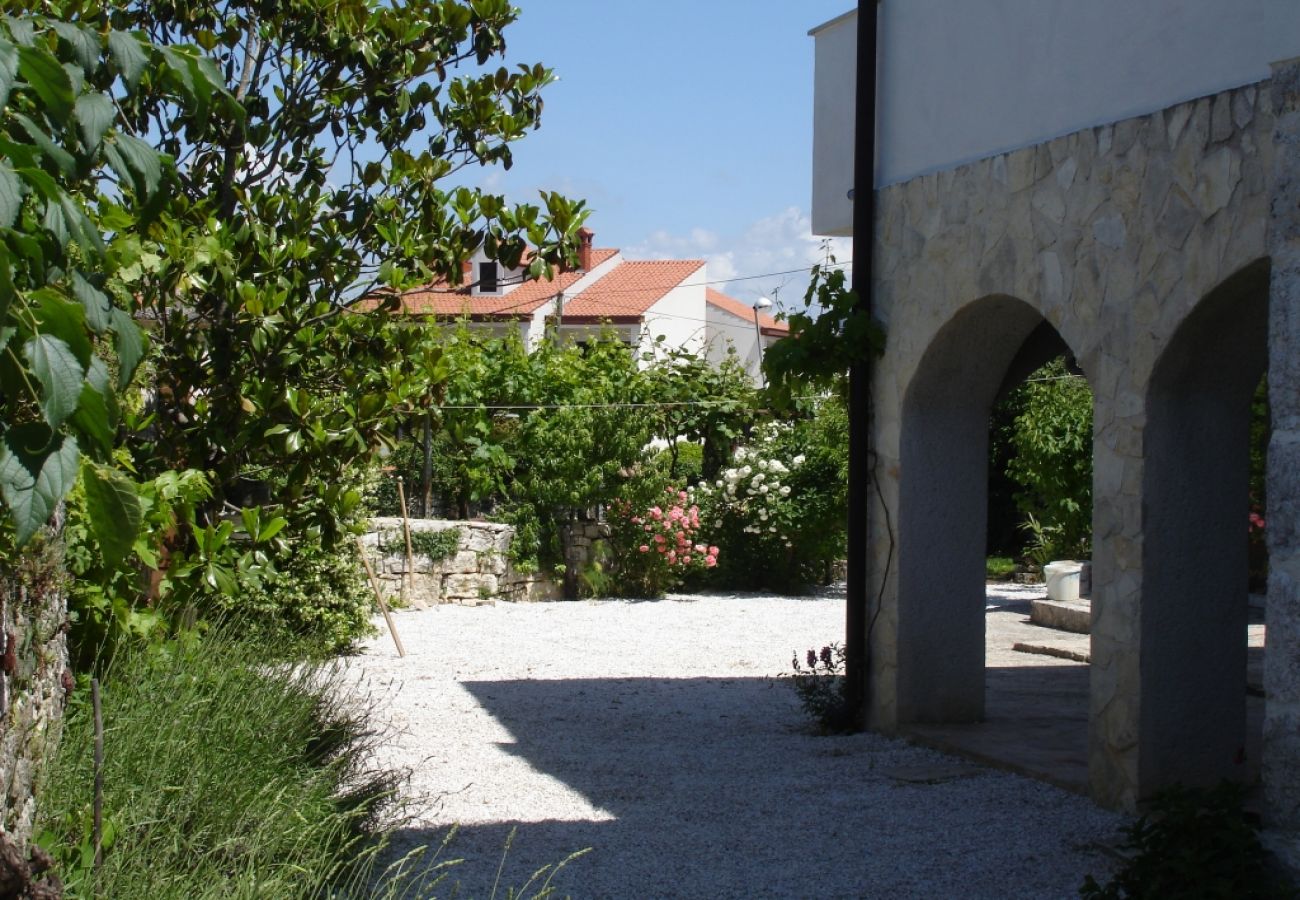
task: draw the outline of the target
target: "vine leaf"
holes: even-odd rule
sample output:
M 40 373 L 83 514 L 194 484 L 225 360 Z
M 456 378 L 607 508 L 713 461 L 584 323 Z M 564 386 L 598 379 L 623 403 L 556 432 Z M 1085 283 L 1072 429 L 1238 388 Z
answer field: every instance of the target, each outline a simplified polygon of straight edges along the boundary
M 149 60 L 141 47 L 139 39 L 127 32 L 114 30 L 109 33 L 108 42 L 110 52 L 124 81 L 129 88 L 134 89 L 138 82 Z
M 57 428 L 75 412 L 80 398 L 84 376 L 84 371 L 74 353 L 63 340 L 48 334 L 37 334 L 24 345 L 24 354 L 41 386 L 41 407 L 46 421 L 51 428 Z
M 82 467 L 88 520 L 102 553 L 105 565 L 114 566 L 130 552 L 140 528 L 142 517 L 140 502 L 135 488 L 130 481 L 114 470 L 97 466 L 86 462 Z
M 16 541 L 19 546 L 25 544 L 36 531 L 48 521 L 55 508 L 75 482 L 78 467 L 79 451 L 75 438 L 68 436 L 55 436 L 45 425 L 36 424 L 16 427 L 9 430 L 0 442 L 0 489 L 17 532 Z
M 88 151 L 93 151 L 98 148 L 114 119 L 115 111 L 111 100 L 103 94 L 96 92 L 89 92 L 78 97 L 75 104 L 75 113 L 82 142 Z

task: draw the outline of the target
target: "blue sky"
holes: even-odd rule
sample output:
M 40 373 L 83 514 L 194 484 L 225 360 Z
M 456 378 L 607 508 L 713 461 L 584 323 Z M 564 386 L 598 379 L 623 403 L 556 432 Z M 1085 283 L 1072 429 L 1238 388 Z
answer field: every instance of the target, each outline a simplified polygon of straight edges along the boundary
M 515 146 L 515 166 L 510 172 L 492 171 L 480 182 L 522 202 L 535 199 L 538 188 L 588 199 L 597 246 L 621 247 L 628 258 L 708 258 L 711 279 L 753 275 L 801 267 L 819 258 L 809 226 L 813 47 L 807 30 L 852 8 L 852 0 L 659 0 L 645 4 L 621 0 L 515 0 L 522 17 L 506 31 L 509 63 L 540 62 L 555 70 L 561 79 L 546 91 L 542 128 Z M 721 286 L 746 303 L 780 286 L 781 305 L 798 308 L 807 276 L 785 276 Z

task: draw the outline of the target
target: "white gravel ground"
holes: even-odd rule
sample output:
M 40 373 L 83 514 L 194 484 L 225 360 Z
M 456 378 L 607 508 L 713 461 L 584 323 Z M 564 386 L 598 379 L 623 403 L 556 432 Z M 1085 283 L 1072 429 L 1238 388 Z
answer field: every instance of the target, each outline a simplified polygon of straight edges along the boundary
M 1080 797 L 1018 776 L 970 766 L 938 753 L 876 735 L 814 736 L 789 685 L 774 677 L 788 670 L 791 654 L 838 639 L 843 629 L 843 596 L 817 598 L 717 595 L 642 602 L 614 601 L 455 607 L 394 614 L 408 656 L 400 660 L 384 631 L 347 663 L 392 729 L 381 764 L 412 771 L 408 794 L 416 821 L 400 834 L 399 847 L 438 843 L 452 823 L 462 827 L 447 855 L 465 860 L 453 870 L 464 896 L 489 897 L 507 833 L 519 826 L 501 884 L 521 885 L 538 868 L 589 846 L 593 851 L 564 868 L 555 882 L 562 894 L 585 897 L 692 898 L 769 897 L 1072 898 L 1086 873 L 1106 876 L 1112 863 L 1097 845 L 1112 842 L 1121 820 Z M 938 783 L 918 783 L 898 778 L 900 768 L 932 767 Z

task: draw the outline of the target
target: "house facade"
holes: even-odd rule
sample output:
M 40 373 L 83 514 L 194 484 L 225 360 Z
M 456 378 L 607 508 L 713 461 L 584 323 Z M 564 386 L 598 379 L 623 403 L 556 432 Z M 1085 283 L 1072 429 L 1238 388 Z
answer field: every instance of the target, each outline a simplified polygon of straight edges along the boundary
M 885 731 L 985 720 L 984 569 L 989 410 L 1004 386 L 1061 352 L 1076 359 L 1094 394 L 1093 572 L 1086 758 L 1090 793 L 1102 804 L 1131 809 L 1165 785 L 1259 780 L 1278 848 L 1300 865 L 1300 58 L 1300 7 L 1290 0 L 1095 1 L 993 0 L 983 4 L 911 0 L 879 4 L 880 59 L 873 297 L 888 341 L 873 376 L 870 436 L 877 493 L 869 513 L 870 596 L 881 604 L 870 635 L 870 721 Z M 856 13 L 817 28 L 814 225 L 824 235 L 851 231 Z M 1272 411 L 1266 515 L 1270 554 L 1262 723 L 1252 720 L 1247 695 L 1246 603 L 1249 405 L 1266 373 Z
M 705 260 L 626 260 L 618 249 L 594 247 L 594 232 L 581 229 L 578 268 L 559 271 L 550 279 L 527 279 L 525 259 L 517 269 L 508 269 L 479 252 L 465 264 L 463 286 L 432 285 L 404 293 L 401 310 L 408 315 L 427 316 L 444 323 L 467 322 L 471 328 L 498 335 L 514 332 L 530 349 L 550 335 L 580 342 L 610 328 L 637 353 L 652 353 L 659 347 L 686 350 L 719 362 L 733 350 L 752 378 L 758 379 L 762 349 L 789 331 L 783 324 L 719 292 L 709 287 Z

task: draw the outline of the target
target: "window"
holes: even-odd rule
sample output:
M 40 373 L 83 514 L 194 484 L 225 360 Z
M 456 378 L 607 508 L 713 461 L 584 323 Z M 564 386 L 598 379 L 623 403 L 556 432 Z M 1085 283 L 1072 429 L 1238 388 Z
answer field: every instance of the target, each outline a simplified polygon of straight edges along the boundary
M 496 262 L 484 262 L 479 264 L 478 285 L 478 289 L 480 293 L 497 293 L 499 289 L 498 285 L 497 266 Z

